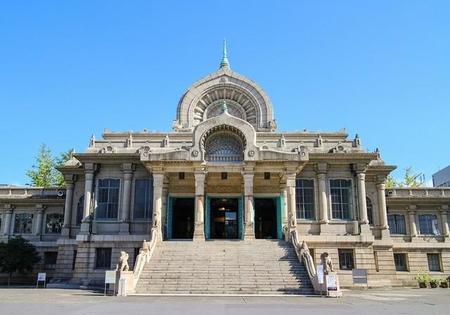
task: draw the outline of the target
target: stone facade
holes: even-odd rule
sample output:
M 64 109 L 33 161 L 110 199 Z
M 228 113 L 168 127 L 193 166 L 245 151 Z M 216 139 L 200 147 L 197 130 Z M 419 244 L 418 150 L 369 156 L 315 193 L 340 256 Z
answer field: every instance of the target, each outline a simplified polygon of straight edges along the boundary
M 156 227 L 158 240 L 170 240 L 182 230 L 194 241 L 203 241 L 214 238 L 212 204 L 215 199 L 237 199 L 234 223 L 238 232 L 233 238 L 244 239 L 265 238 L 289 238 L 289 231 L 296 230 L 309 247 L 317 265 L 323 252 L 328 252 L 340 277 L 342 286 L 352 286 L 351 268 L 367 268 L 369 273 L 369 286 L 414 284 L 413 277 L 418 270 L 438 261 L 439 269 L 433 268 L 432 274 L 443 275 L 450 272 L 450 249 L 448 220 L 450 200 L 450 189 L 385 189 L 386 176 L 396 168 L 383 162 L 378 151 L 370 153 L 364 149 L 358 136 L 350 140 L 345 131 L 331 132 L 278 132 L 271 103 L 265 92 L 254 82 L 232 71 L 227 62 L 222 62 L 220 69 L 192 85 L 181 97 L 171 133 L 105 131 L 101 140 L 92 137 L 86 152 L 76 154 L 60 169 L 66 180 L 66 190 L 10 187 L 0 188 L 1 236 L 3 241 L 18 233 L 32 241 L 42 254 L 47 251 L 57 252 L 57 262 L 50 272 L 52 278 L 83 284 L 102 283 L 105 269 L 113 269 L 122 249 L 129 253 L 132 267 L 142 240 L 149 240 L 151 227 Z M 20 213 L 32 214 L 32 228 L 28 231 L 15 230 L 15 217 Z M 56 233 L 46 231 L 47 216 L 52 213 L 61 214 L 62 229 Z M 262 208 L 276 212 L 272 221 L 263 219 Z M 192 215 L 182 214 L 182 209 L 192 211 Z M 395 221 L 395 230 L 388 225 Z M 264 234 L 267 227 L 273 234 Z

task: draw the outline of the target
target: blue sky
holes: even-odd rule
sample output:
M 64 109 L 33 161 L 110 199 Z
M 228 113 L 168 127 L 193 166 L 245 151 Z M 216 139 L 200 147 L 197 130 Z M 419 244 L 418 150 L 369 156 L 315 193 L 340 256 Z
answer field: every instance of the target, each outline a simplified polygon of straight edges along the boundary
M 400 168 L 393 174 L 398 177 L 407 166 L 424 173 L 429 181 L 432 173 L 450 163 L 449 127 L 450 109 L 450 1 L 232 1 L 1 1 L 0 6 L 0 131 L 2 135 L 0 173 L 0 183 L 23 184 L 28 182 L 24 172 L 33 164 L 39 145 L 44 142 L 56 153 L 72 148 L 79 152 L 85 150 L 92 132 L 99 138 L 104 128 L 115 130 L 170 130 L 179 98 L 190 84 L 217 69 L 220 59 L 222 39 L 227 38 L 232 69 L 254 80 L 264 88 L 271 98 L 280 131 L 307 130 L 335 131 L 345 127 L 352 138 L 358 132 L 365 147 L 371 150 L 379 148 L 385 161 Z

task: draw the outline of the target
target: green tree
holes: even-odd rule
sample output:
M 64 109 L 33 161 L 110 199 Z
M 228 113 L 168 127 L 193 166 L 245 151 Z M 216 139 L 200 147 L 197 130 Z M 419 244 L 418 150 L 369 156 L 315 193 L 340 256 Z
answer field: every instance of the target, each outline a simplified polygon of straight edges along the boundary
M 403 181 L 398 181 L 390 175 L 387 178 L 386 184 L 386 188 L 393 188 L 397 187 L 404 188 L 412 188 L 423 187 L 425 182 L 425 178 L 423 173 L 416 173 L 414 172 L 412 167 L 407 167 L 404 171 Z
M 40 258 L 36 250 L 35 246 L 30 243 L 26 240 L 19 236 L 9 239 L 7 243 L 0 243 L 0 271 L 4 273 L 8 273 L 8 287 L 10 284 L 13 273 L 17 272 L 22 273 L 32 272 L 34 265 L 40 261 Z
M 55 159 L 55 167 L 57 168 L 65 164 L 72 156 L 74 152 L 74 150 L 73 148 L 65 152 L 60 153 L 60 156 Z M 65 183 L 64 178 L 61 172 L 57 171 L 56 176 L 56 185 L 60 187 L 64 187 L 65 185 Z
M 30 178 L 32 186 L 43 187 L 49 187 L 53 186 L 56 182 L 56 177 L 55 162 L 52 156 L 51 151 L 45 144 L 41 144 L 38 153 L 36 157 L 36 164 L 32 166 L 32 168 L 25 173 Z
M 55 186 L 63 187 L 65 185 L 63 176 L 56 168 L 63 165 L 67 161 L 70 159 L 74 151 L 75 150 L 71 149 L 66 152 L 61 153 L 59 157 L 55 158 L 52 155 L 51 149 L 43 143 L 39 149 L 38 155 L 36 157 L 36 162 L 31 169 L 26 172 L 26 175 L 30 178 L 32 186 L 41 187 L 45 188 Z

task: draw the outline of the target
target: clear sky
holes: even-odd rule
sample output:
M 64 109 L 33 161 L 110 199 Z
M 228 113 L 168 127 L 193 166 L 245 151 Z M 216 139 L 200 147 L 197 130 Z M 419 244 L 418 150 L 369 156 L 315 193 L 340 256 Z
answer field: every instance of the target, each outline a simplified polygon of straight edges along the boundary
M 1 1 L 0 6 L 0 122 L 0 183 L 23 184 L 28 182 L 24 172 L 33 164 L 39 145 L 44 142 L 56 153 L 73 148 L 78 152 L 85 150 L 92 132 L 99 138 L 104 128 L 116 131 L 149 129 L 168 132 L 176 113 L 178 100 L 190 84 L 218 68 L 223 38 L 227 38 L 230 62 L 232 69 L 254 80 L 266 90 L 272 101 L 279 131 L 304 130 L 336 131 L 345 127 L 352 138 L 358 132 L 365 147 L 372 151 L 378 146 L 386 163 L 397 165 L 400 170 L 393 174 L 398 177 L 407 165 L 425 173 L 428 181 L 434 172 L 450 163 L 450 1 L 396 1 L 392 0 L 356 1 L 244 1 L 240 0 L 214 1 L 59 1 Z

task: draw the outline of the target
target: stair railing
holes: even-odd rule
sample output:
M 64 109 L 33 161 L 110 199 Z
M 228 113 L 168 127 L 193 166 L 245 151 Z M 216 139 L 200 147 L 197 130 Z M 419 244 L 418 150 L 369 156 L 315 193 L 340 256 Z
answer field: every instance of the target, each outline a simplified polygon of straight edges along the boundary
M 134 293 L 139 279 L 144 268 L 145 264 L 149 262 L 157 243 L 158 239 L 158 227 L 153 227 L 151 231 L 151 241 L 146 241 L 144 240 L 142 245 L 136 258 L 134 266 L 133 271 L 121 271 L 119 275 L 119 283 L 118 287 L 119 295 L 126 295 L 129 293 Z M 122 279 L 126 279 L 127 281 L 121 282 Z
M 322 287 L 319 283 L 316 270 L 313 259 L 310 253 L 307 245 L 305 241 L 300 244 L 297 230 L 291 230 L 291 240 L 296 252 L 299 261 L 303 263 L 306 269 L 311 282 L 316 293 L 322 293 Z

